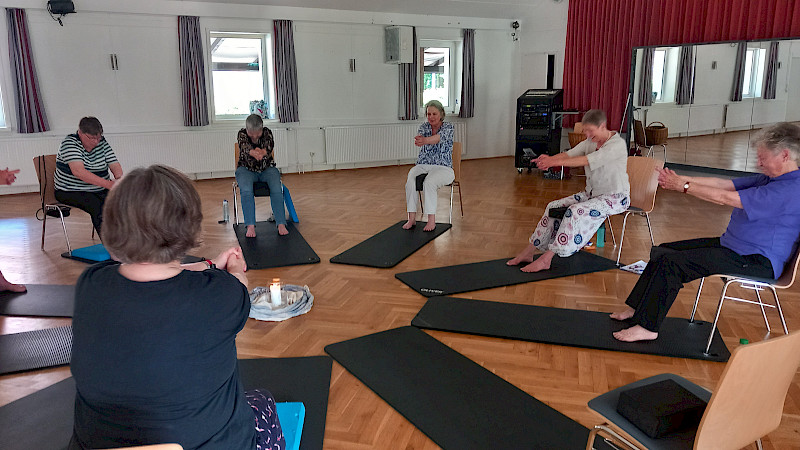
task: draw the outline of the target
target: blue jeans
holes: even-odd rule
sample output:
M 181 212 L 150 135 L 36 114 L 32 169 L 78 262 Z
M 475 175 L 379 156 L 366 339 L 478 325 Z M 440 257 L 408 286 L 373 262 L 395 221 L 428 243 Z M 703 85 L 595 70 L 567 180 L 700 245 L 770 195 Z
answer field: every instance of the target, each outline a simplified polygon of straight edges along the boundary
M 284 198 L 281 186 L 281 172 L 275 167 L 269 167 L 261 172 L 255 172 L 243 167 L 238 167 L 235 172 L 235 177 L 239 187 L 244 218 L 245 225 L 255 225 L 255 201 L 253 185 L 256 182 L 266 182 L 270 190 L 270 199 L 273 212 L 277 225 L 286 225 L 286 217 L 284 205 Z

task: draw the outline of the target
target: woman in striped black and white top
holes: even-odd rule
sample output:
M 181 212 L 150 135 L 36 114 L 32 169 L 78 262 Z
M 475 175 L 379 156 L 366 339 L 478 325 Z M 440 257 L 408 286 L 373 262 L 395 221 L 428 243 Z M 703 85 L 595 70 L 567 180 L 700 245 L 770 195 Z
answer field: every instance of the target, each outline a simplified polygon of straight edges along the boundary
M 103 136 L 103 127 L 96 117 L 85 117 L 80 120 L 78 132 L 67 136 L 62 142 L 57 156 L 54 180 L 55 196 L 59 202 L 82 209 L 88 213 L 99 236 L 101 232 L 102 210 L 108 191 L 123 174 L 122 168 L 110 146 Z

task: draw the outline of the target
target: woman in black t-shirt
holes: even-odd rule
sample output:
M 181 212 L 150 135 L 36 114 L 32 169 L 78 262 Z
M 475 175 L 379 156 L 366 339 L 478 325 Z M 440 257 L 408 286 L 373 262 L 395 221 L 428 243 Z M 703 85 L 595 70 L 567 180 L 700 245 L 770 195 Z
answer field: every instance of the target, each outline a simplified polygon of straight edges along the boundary
M 77 282 L 73 329 L 74 335 L 71 368 L 77 387 L 74 430 L 69 449 L 102 448 L 177 442 L 185 449 L 282 449 L 285 445 L 272 397 L 266 390 L 245 392 L 239 378 L 235 335 L 245 326 L 250 306 L 244 260 L 238 246 L 225 251 L 212 261 L 181 266 L 179 258 L 198 244 L 202 217 L 199 197 L 190 180 L 176 170 L 160 165 L 128 173 L 111 191 L 105 204 L 104 244 L 116 262 L 96 264 L 85 271 Z

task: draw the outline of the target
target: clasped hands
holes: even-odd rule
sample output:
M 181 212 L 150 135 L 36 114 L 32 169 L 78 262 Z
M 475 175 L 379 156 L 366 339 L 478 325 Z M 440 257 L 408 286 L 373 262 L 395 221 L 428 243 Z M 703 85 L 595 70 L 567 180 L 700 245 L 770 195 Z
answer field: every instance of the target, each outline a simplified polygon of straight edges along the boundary
M 268 154 L 267 150 L 259 148 L 254 148 L 249 151 L 250 155 L 258 161 L 260 161 L 268 155 Z
M 237 246 L 228 249 L 222 252 L 215 258 L 212 261 L 217 268 L 223 270 L 230 272 L 245 272 L 247 268 L 241 248 Z
M 658 183 L 661 188 L 681 192 L 683 192 L 684 187 L 686 180 L 678 175 L 672 170 L 667 168 L 661 169 L 655 169 L 658 174 Z

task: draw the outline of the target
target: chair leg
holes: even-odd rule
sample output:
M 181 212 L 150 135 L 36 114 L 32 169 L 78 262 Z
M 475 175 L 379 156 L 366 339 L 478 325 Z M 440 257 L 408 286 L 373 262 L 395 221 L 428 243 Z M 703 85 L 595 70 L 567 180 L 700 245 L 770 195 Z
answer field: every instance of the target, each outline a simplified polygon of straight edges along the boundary
M 774 287 L 773 286 L 769 286 L 772 292 L 775 299 L 776 304 L 776 308 L 778 311 L 782 326 L 785 334 L 789 334 L 784 315 L 778 297 L 777 293 Z
M 424 209 L 423 200 L 422 191 L 418 191 L 419 203 L 418 211 L 417 212 L 422 211 L 422 220 L 424 221 L 428 219 L 425 217 L 424 216 Z M 418 213 L 415 213 L 415 214 L 416 215 Z
M 232 185 L 233 206 L 234 218 L 234 225 L 238 225 L 238 218 L 237 197 L 237 189 L 238 185 L 235 181 Z
M 622 229 L 621 236 L 616 264 L 619 265 L 620 261 L 621 253 L 624 241 L 624 235 L 626 227 L 626 223 L 627 219 L 631 212 L 627 211 L 626 211 L 624 216 Z
M 761 440 L 760 438 L 756 441 L 757 449 L 759 450 L 763 450 L 763 445 Z
M 700 278 L 700 282 L 696 296 L 696 298 L 692 311 L 689 321 L 694 323 L 694 319 L 699 302 L 701 294 L 702 289 L 704 284 L 704 277 Z
M 649 213 L 646 212 L 644 213 L 648 227 L 649 232 L 652 246 L 655 246 L 654 238 L 653 236 L 650 219 L 649 217 Z
M 617 245 L 610 216 L 606 218 L 606 222 L 608 225 L 609 230 L 612 236 L 612 240 L 614 248 L 618 247 L 617 246 Z
M 95 231 L 94 226 L 92 226 L 91 239 L 94 240 L 96 232 Z
M 704 354 L 708 354 L 714 335 L 723 304 L 726 297 L 726 293 L 729 286 L 734 280 L 729 280 L 725 282 L 719 302 L 715 317 L 709 336 L 706 348 Z
M 760 289 L 757 287 L 753 290 L 755 290 L 758 301 L 762 314 L 768 333 L 772 332 L 771 331 L 771 330 L 767 317 L 764 304 L 761 297 L 760 293 Z
M 47 212 L 45 208 L 43 206 L 43 210 L 44 216 L 42 226 L 41 246 L 41 250 L 44 250 L 45 238 L 46 224 L 47 216 Z
M 71 256 L 71 246 L 69 241 L 66 227 L 63 214 L 60 208 L 58 208 L 60 218 L 68 250 L 68 252 Z
M 449 223 L 452 224 L 452 219 L 453 203 L 454 187 L 451 183 L 450 201 L 449 212 Z
M 463 199 L 461 187 L 459 182 L 458 184 L 458 188 L 459 202 L 462 218 L 464 216 L 463 207 Z

